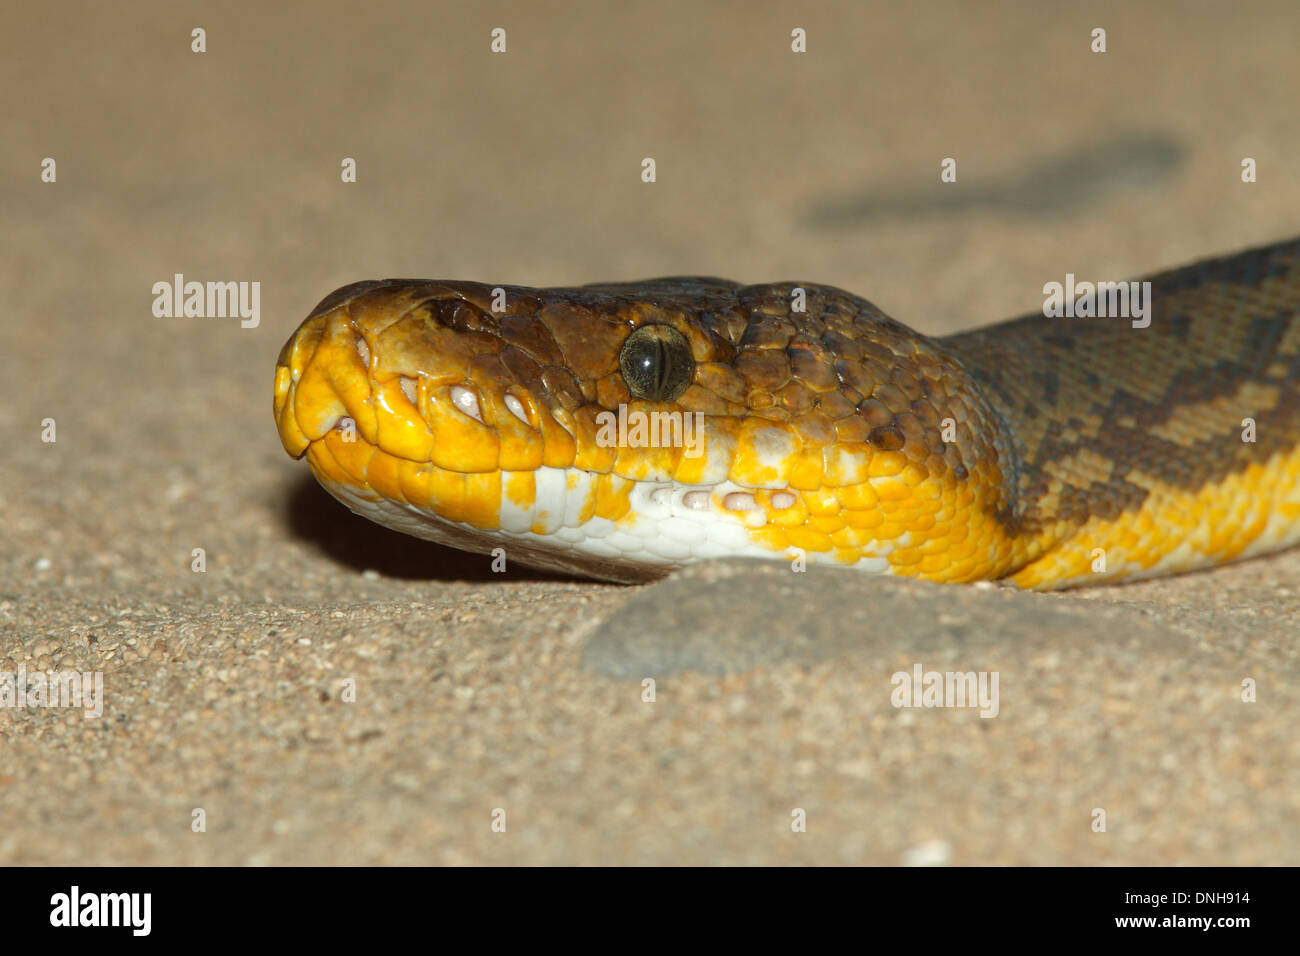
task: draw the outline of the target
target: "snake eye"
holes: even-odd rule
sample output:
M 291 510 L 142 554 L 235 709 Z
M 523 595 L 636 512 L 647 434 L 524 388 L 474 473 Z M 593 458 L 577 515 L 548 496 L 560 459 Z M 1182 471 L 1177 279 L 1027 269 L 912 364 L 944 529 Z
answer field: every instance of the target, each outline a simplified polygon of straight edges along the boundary
M 670 402 L 676 400 L 691 383 L 695 365 L 689 343 L 683 334 L 671 326 L 660 324 L 653 324 L 637 328 L 626 339 L 619 356 L 619 367 L 629 391 L 634 397 L 655 402 Z

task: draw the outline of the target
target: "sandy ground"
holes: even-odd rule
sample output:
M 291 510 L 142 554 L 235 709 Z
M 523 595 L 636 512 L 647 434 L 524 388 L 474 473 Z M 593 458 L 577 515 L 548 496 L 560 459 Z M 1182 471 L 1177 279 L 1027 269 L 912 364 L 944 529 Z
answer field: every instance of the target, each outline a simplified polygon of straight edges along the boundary
M 1293 4 L 1112 5 L 1049 14 L 1042 5 L 550 4 L 100 4 L 10 4 L 0 16 L 6 149 L 0 155 L 1 236 L 0 671 L 73 668 L 104 673 L 103 712 L 0 708 L 0 863 L 898 863 L 1009 864 L 1300 863 L 1300 554 L 1160 582 L 1058 595 L 919 585 L 724 564 L 635 589 L 488 569 L 487 560 L 403 538 L 346 513 L 280 450 L 271 419 L 271 374 L 278 347 L 316 301 L 343 282 L 382 276 L 455 277 L 542 285 L 687 273 L 842 284 L 927 333 L 968 328 L 1039 307 L 1042 282 L 1067 273 L 1121 278 L 1300 232 L 1297 18 Z M 261 321 L 154 317 L 152 286 L 174 276 L 261 282 Z M 1000 674 L 999 713 L 891 706 L 891 675 L 915 667 Z M 938 163 L 956 157 L 959 184 L 939 186 Z M 1259 161 L 1259 183 L 1240 182 L 1241 157 Z M 1108 53 L 1088 52 L 1094 26 L 1107 28 Z M 507 29 L 507 53 L 489 53 L 491 28 Z M 792 28 L 808 30 L 808 53 L 790 53 Z M 340 182 L 342 158 L 357 159 L 358 183 Z M 207 53 L 190 52 L 193 27 L 207 29 Z M 657 159 L 658 182 L 639 180 L 645 156 Z M 43 158 L 56 159 L 57 182 L 41 182 Z M 1242 702 L 1242 680 L 1257 682 L 1257 702 Z

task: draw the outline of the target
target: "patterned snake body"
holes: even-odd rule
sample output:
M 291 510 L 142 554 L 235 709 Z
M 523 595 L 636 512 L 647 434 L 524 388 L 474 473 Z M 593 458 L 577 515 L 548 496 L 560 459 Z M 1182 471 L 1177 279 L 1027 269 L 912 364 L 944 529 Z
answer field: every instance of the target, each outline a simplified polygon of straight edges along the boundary
M 1022 587 L 1053 588 L 1185 571 L 1272 551 L 1300 540 L 1300 246 L 1299 239 L 1152 276 L 1151 324 L 1141 329 L 1120 318 L 1025 318 L 942 339 L 919 335 L 862 299 L 832 287 L 793 283 L 748 286 L 702 277 L 548 290 L 426 280 L 373 280 L 341 288 L 322 301 L 282 348 L 275 375 L 275 417 L 285 450 L 307 460 L 322 485 L 354 511 L 394 528 L 467 550 L 504 553 L 525 564 L 619 581 L 642 581 L 698 559 L 740 555 L 822 562 L 943 581 L 1006 579 Z M 678 440 L 656 446 L 610 440 L 604 425 L 622 406 L 625 416 L 699 412 L 703 453 Z

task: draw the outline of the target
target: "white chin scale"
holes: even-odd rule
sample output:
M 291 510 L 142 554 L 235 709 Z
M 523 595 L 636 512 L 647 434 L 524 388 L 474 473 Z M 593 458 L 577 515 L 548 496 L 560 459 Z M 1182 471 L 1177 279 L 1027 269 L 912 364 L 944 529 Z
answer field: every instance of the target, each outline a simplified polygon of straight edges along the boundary
M 762 525 L 766 519 L 763 510 L 733 511 L 752 501 L 751 490 L 728 481 L 714 486 L 681 486 L 668 482 L 636 481 L 628 494 L 631 511 L 617 522 L 599 516 L 579 521 L 595 489 L 595 476 L 583 470 L 542 467 L 533 472 L 536 491 L 534 505 L 528 509 L 509 500 L 503 476 L 498 530 L 485 530 L 347 486 L 321 481 L 326 490 L 357 514 L 395 530 L 463 550 L 487 554 L 500 547 L 507 560 L 534 567 L 622 582 L 639 582 L 659 577 L 680 566 L 708 559 L 740 557 L 788 560 L 791 556 L 762 547 L 750 540 L 746 524 Z M 855 566 L 867 571 L 888 571 L 888 562 L 881 558 L 862 558 Z M 826 556 L 808 554 L 809 564 Z

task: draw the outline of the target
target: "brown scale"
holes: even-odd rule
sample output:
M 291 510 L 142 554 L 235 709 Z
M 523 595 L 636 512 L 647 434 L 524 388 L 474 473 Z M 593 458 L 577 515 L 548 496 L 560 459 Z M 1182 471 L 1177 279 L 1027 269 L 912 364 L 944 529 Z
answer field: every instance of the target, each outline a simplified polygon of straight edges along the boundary
M 943 339 L 944 345 L 960 357 L 1014 436 L 1020 464 L 1019 485 L 1023 516 L 1032 524 L 1063 519 L 1079 525 L 1093 516 L 1108 518 L 1139 509 L 1150 491 L 1130 479 L 1134 470 L 1179 490 L 1194 490 L 1293 447 L 1300 430 L 1300 338 L 1295 327 L 1300 309 L 1300 241 L 1293 241 L 1152 275 L 1151 325 L 1140 330 L 1123 318 L 1046 318 L 1039 314 Z M 1066 482 L 1052 476 L 1050 467 L 1075 460 L 1087 450 L 1112 463 L 1108 481 L 1090 481 L 1065 464 Z M 1252 399 L 1242 386 L 1271 386 L 1271 400 Z M 1256 420 L 1256 442 L 1243 442 L 1241 420 Z M 1060 504 L 1054 513 L 1044 513 L 1049 490 L 1057 491 Z M 1159 433 L 1181 421 L 1177 440 Z

